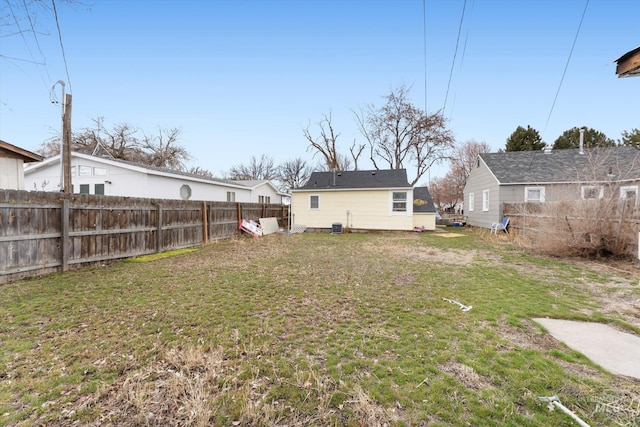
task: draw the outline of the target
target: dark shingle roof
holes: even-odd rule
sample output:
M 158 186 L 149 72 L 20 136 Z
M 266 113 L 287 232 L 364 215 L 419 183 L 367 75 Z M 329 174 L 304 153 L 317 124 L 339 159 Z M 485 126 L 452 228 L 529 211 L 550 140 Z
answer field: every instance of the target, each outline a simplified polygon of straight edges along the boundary
M 602 181 L 616 181 L 640 179 L 640 151 L 632 147 L 621 146 L 608 148 L 584 149 L 584 154 L 580 154 L 580 149 L 553 150 L 549 152 L 539 151 L 529 151 L 490 153 L 483 153 L 479 155 L 501 184 L 550 183 L 560 183 Z
M 305 185 L 299 188 L 299 190 L 324 189 L 371 189 L 394 188 L 410 188 L 405 169 L 394 169 L 390 170 L 347 171 L 325 172 L 313 172 Z
M 429 192 L 428 187 L 415 187 L 413 191 L 413 213 L 435 213 L 436 211 L 432 198 Z

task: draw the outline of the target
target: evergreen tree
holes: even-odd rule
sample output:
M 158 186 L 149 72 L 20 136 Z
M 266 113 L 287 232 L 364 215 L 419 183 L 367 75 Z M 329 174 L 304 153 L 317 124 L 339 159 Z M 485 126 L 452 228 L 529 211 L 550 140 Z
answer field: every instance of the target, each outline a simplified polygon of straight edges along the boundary
M 626 131 L 626 130 L 622 132 L 622 138 L 619 145 L 635 147 L 636 148 L 640 148 L 640 129 L 634 128 L 630 131 Z
M 609 138 L 603 133 L 592 128 L 581 127 L 584 129 L 584 148 L 607 147 L 612 147 L 616 145 L 615 141 Z M 553 149 L 562 149 L 579 148 L 580 134 L 580 127 L 574 127 L 568 130 L 567 130 L 554 141 Z
M 513 132 L 507 140 L 506 143 L 505 151 L 524 151 L 541 150 L 546 145 L 542 140 L 538 131 L 528 125 L 526 129 L 520 126 Z

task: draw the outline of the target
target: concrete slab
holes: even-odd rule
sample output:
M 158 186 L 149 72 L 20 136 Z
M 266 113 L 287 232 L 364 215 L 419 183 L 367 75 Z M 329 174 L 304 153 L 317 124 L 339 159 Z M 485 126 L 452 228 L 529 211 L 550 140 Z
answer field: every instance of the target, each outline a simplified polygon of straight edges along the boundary
M 548 330 L 551 335 L 573 349 L 580 352 L 592 361 L 613 374 L 623 375 L 640 379 L 640 336 L 624 332 L 604 324 L 591 322 L 584 322 L 544 318 L 534 318 L 533 320 Z

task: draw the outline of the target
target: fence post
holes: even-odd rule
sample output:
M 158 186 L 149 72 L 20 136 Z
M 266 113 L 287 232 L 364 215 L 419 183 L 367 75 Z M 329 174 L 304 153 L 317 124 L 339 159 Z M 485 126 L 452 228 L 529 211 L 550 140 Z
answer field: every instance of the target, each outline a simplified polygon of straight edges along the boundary
M 236 203 L 237 221 L 237 234 L 241 234 L 241 230 L 240 227 L 242 219 L 242 208 L 240 202 Z
M 203 229 L 203 244 L 207 244 L 208 242 L 208 220 L 207 205 L 206 201 L 202 201 L 202 207 Z
M 68 262 L 70 246 L 69 237 L 69 212 L 70 210 L 69 205 L 69 201 L 66 197 L 62 200 L 61 213 L 61 240 L 60 244 L 61 248 L 61 263 L 62 271 L 68 271 Z
M 162 240 L 163 236 L 162 227 L 163 219 L 162 204 L 158 202 L 157 207 L 157 232 L 156 249 L 156 253 L 160 253 L 162 248 Z

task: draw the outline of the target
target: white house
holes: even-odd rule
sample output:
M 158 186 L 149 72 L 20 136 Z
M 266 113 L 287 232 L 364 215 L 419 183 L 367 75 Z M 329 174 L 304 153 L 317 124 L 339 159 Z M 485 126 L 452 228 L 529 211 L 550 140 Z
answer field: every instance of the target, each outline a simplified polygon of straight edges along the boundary
M 280 192 L 276 186 L 270 180 L 232 180 L 231 182 L 251 188 L 251 203 L 270 204 L 280 204 L 283 202 L 283 198 L 289 198 L 288 194 Z
M 24 188 L 24 163 L 37 162 L 44 160 L 41 156 L 13 145 L 1 140 L 0 141 L 0 189 L 20 190 Z
M 253 182 L 245 184 L 240 181 L 233 181 L 206 177 L 137 164 L 126 161 L 71 152 L 71 168 L 72 192 L 77 193 L 109 195 L 113 196 L 192 200 L 223 201 L 251 203 L 267 199 L 276 204 L 281 202 L 279 194 L 273 185 Z M 59 191 L 61 187 L 61 173 L 60 156 L 56 155 L 45 160 L 40 163 L 27 166 L 24 170 L 24 189 L 35 191 Z

